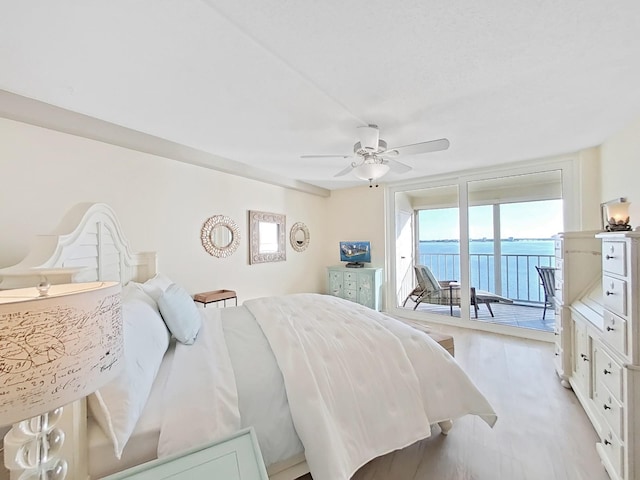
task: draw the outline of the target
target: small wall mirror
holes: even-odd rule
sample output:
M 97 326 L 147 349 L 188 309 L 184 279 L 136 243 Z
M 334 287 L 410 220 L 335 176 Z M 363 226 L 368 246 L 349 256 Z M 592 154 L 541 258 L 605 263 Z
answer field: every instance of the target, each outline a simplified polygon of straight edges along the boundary
M 309 231 L 305 224 L 301 222 L 296 222 L 292 227 L 290 231 L 290 242 L 293 249 L 299 252 L 305 251 L 308 246 L 310 239 Z
M 217 215 L 207 219 L 202 228 L 201 233 L 201 242 L 206 251 L 213 256 L 218 257 L 227 257 L 234 253 L 238 248 L 240 239 L 239 229 L 236 223 L 229 217 L 222 215 Z
M 251 240 L 250 245 L 250 264 L 281 261 L 286 260 L 285 240 L 286 232 L 286 215 L 256 211 L 249 211 L 249 231 Z

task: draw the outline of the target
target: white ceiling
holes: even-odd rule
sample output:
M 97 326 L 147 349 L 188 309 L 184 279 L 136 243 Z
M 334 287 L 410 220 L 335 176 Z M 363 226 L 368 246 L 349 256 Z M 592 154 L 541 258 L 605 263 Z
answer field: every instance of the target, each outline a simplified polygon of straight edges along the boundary
M 28 97 L 291 178 L 332 189 L 363 183 L 350 175 L 337 179 L 332 176 L 350 163 L 346 159 L 299 159 L 302 154 L 349 154 L 356 139 L 355 127 L 375 122 L 390 147 L 445 137 L 452 141 L 449 151 L 397 158 L 415 168 L 406 175 L 388 174 L 385 182 L 564 153 L 596 145 L 640 115 L 640 3 L 636 0 L 531 0 L 516 2 L 512 0 L 327 0 L 320 2 L 297 0 L 82 0 L 0 0 L 0 89 Z

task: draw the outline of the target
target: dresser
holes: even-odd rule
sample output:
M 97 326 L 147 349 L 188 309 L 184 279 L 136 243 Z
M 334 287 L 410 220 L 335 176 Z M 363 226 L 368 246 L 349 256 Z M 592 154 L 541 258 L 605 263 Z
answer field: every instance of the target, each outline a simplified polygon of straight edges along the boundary
M 349 268 L 342 266 L 332 266 L 327 268 L 327 292 L 332 295 L 352 301 L 376 310 L 381 311 L 382 268 Z
M 601 275 L 588 291 L 571 305 L 571 367 L 569 382 L 600 438 L 596 448 L 607 471 L 613 480 L 640 480 L 640 331 L 640 232 L 619 233 L 600 233 L 596 235 L 601 243 Z
M 248 428 L 226 438 L 208 445 L 204 445 L 175 456 L 156 460 L 146 463 L 104 478 L 102 480 L 161 480 L 165 479 L 184 480 L 269 480 L 262 458 L 255 434 L 252 428 Z
M 571 354 L 571 322 L 570 307 L 585 291 L 592 284 L 599 280 L 601 272 L 601 251 L 600 240 L 596 238 L 597 231 L 580 231 L 578 232 L 564 232 L 555 236 L 555 261 L 556 265 L 555 278 L 555 327 L 554 331 L 555 337 L 554 360 L 555 368 L 563 386 L 570 388 L 569 378 L 571 374 L 572 359 Z

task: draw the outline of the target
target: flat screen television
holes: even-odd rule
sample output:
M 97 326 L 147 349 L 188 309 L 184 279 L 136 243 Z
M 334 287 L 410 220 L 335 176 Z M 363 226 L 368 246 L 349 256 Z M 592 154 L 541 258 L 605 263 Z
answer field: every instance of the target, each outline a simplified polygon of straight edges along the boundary
M 363 267 L 365 263 L 371 263 L 371 255 L 370 253 L 371 249 L 369 241 L 342 241 L 340 244 L 340 261 L 347 262 L 346 267 L 352 267 L 354 268 Z

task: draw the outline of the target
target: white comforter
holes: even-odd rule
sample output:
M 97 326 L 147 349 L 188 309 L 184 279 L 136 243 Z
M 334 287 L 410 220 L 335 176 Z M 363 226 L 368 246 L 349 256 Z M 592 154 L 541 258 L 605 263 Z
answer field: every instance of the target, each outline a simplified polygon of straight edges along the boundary
M 291 414 L 314 480 L 348 480 L 361 465 L 378 456 L 406 446 L 430 435 L 430 424 L 472 413 L 480 415 L 492 426 L 496 419 L 493 409 L 448 353 L 427 335 L 387 316 L 350 302 L 333 297 L 313 294 L 298 294 L 252 300 L 244 303 L 262 329 L 273 351 L 283 376 Z M 165 416 L 158 451 L 160 458 L 193 446 L 215 440 L 239 428 L 239 417 L 233 372 L 217 312 L 205 322 L 195 344 L 191 346 L 178 345 L 170 374 L 171 395 L 188 409 Z
M 348 480 L 362 464 L 380 455 L 404 447 L 430 435 L 430 424 L 470 413 L 481 415 L 491 426 L 496 422 L 495 412 L 451 356 L 427 335 L 385 315 L 335 297 L 313 294 L 297 294 L 251 300 L 244 303 L 254 316 L 268 339 L 283 375 L 293 421 L 305 449 L 305 455 L 314 480 Z

